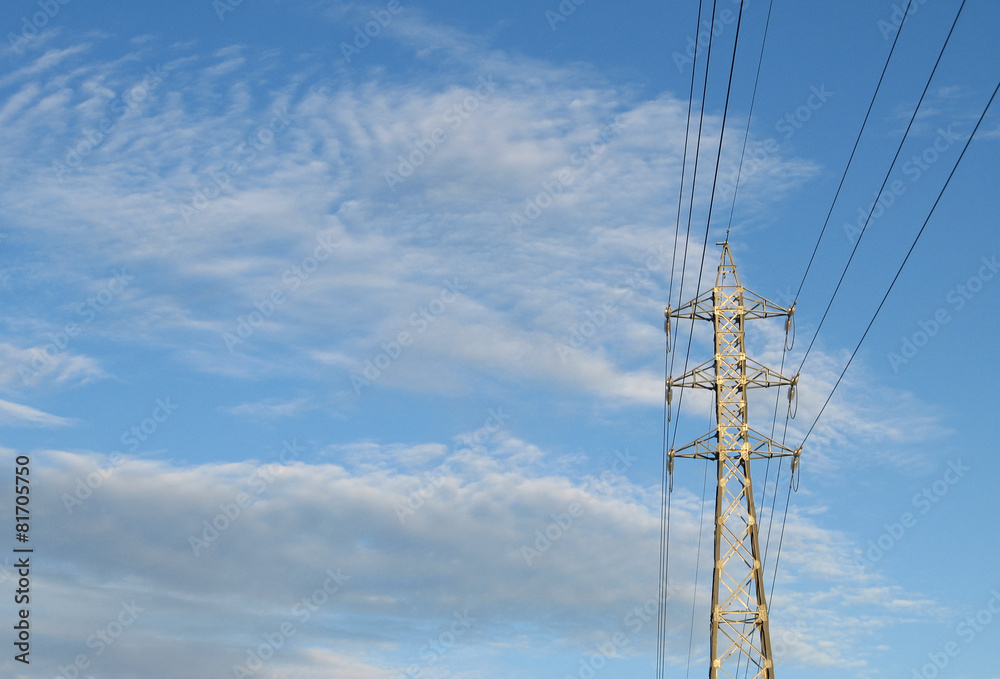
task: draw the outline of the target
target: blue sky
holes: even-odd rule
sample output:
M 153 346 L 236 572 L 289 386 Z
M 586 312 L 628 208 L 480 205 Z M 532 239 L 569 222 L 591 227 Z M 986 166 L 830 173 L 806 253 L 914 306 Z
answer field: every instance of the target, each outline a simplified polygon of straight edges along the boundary
M 0 9 L 0 245 L 4 309 L 0 325 L 2 458 L 10 476 L 18 454 L 32 458 L 33 636 L 31 667 L 0 656 L 0 673 L 14 677 L 480 678 L 585 676 L 584 662 L 602 679 L 654 673 L 655 624 L 642 609 L 657 594 L 663 365 L 662 311 L 681 283 L 694 296 L 725 99 L 736 2 L 720 0 L 690 241 L 673 239 L 690 79 L 685 53 L 695 35 L 696 3 L 214 2 L 17 1 Z M 1000 331 L 996 184 L 1000 119 L 994 109 L 986 117 L 877 321 L 804 449 L 800 490 L 791 497 L 771 611 L 780 677 L 993 677 L 1000 634 L 995 440 L 991 436 L 1000 368 L 987 358 Z M 896 2 L 774 3 L 752 117 L 748 111 L 768 3 L 746 3 L 704 271 L 712 279 L 732 203 L 731 184 L 749 117 L 751 155 L 733 210 L 731 246 L 745 286 L 782 304 L 790 303 L 815 244 L 894 35 Z M 892 173 L 898 194 L 872 221 L 803 371 L 789 443 L 800 442 L 859 339 L 996 85 L 999 6 L 969 1 Z M 798 366 L 854 244 L 851 225 L 873 202 L 960 3 L 954 0 L 916 0 L 796 309 L 797 341 L 784 366 Z M 668 669 L 681 673 L 705 671 L 707 552 L 697 557 L 704 467 L 679 460 L 674 490 Z M 753 356 L 777 369 L 785 336 L 778 321 L 752 328 L 747 337 Z M 678 443 L 710 427 L 708 399 L 691 394 L 678 418 Z M 0 570 L 2 620 L 14 620 L 12 558 Z M 751 402 L 751 415 L 766 430 L 774 396 Z M 711 336 L 696 329 L 691 360 L 710 357 Z M 670 267 L 675 246 L 690 249 L 687 267 Z

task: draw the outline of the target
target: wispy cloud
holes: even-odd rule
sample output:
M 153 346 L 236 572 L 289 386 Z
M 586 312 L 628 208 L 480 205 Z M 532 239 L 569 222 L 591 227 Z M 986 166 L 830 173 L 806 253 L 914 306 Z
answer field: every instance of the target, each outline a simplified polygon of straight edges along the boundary
M 106 378 L 107 374 L 96 359 L 62 349 L 53 341 L 27 349 L 22 349 L 7 343 L 0 343 L 0 386 L 13 391 L 17 391 L 47 383 L 66 386 L 83 384 L 97 379 Z
M 501 434 L 493 444 L 449 452 L 446 446 L 368 446 L 362 466 L 303 463 L 296 442 L 264 461 L 187 466 L 128 458 L 103 475 L 104 481 L 69 513 L 62 506 L 95 467 L 93 457 L 50 450 L 40 471 L 39 519 L 66 526 L 47 546 L 50 562 L 63 565 L 40 574 L 48 591 L 63 592 L 79 605 L 54 633 L 53 648 L 72 659 L 80 646 L 77 630 L 99 625 L 112 589 L 148 611 L 142 625 L 122 638 L 120 652 L 105 660 L 106 677 L 119 677 L 134 648 L 151 648 L 150 664 L 161 648 L 181 646 L 204 663 L 189 677 L 216 676 L 241 660 L 246 646 L 287 619 L 294 604 L 320 584 L 328 568 L 350 577 L 327 612 L 299 626 L 299 634 L 282 655 L 282 666 L 307 668 L 316 653 L 348 663 L 375 663 L 375 674 L 397 668 L 418 650 L 428 633 L 457 610 L 468 610 L 481 621 L 468 644 L 515 642 L 511 629 L 536 629 L 540 645 L 578 652 L 633 607 L 655 597 L 659 507 L 655 489 L 638 487 L 619 474 L 591 476 L 539 474 L 533 446 Z M 850 653 L 871 625 L 858 625 L 839 611 L 839 601 L 867 609 L 885 624 L 910 613 L 905 594 L 854 568 L 821 569 L 820 564 L 847 564 L 851 547 L 839 534 L 795 513 L 790 516 L 782 555 L 784 571 L 776 604 L 789 626 L 802 616 L 822 615 L 844 640 L 844 653 L 829 653 L 828 664 L 854 666 Z M 674 606 L 690 606 L 701 501 L 680 490 L 674 500 L 672 568 Z M 646 628 L 630 652 L 647 653 L 654 635 Z M 176 618 L 204 622 L 178 634 L 169 621 Z M 687 628 L 677 621 L 670 633 L 686 639 Z M 247 620 L 247 601 L 254 601 L 255 615 Z M 352 456 L 334 447 L 327 452 L 336 457 Z M 407 471 L 396 470 L 394 460 L 406 460 Z M 231 634 L 236 619 L 245 633 Z M 349 634 L 338 621 L 351 620 Z
M 249 403 L 244 403 L 234 406 L 223 408 L 223 411 L 233 415 L 255 418 L 261 418 L 272 419 L 286 417 L 294 417 L 310 407 L 311 400 L 305 397 L 285 402 L 279 399 L 267 399 L 261 402 Z
M 25 405 L 11 402 L 4 400 L 0 400 L 0 423 L 17 426 L 63 427 L 74 424 L 74 420 L 47 413 Z
M 286 82 L 271 82 L 269 95 L 251 83 L 268 71 L 266 63 L 250 60 L 230 74 L 218 105 L 201 99 L 192 83 L 213 83 L 220 65 L 242 58 L 226 52 L 219 65 L 179 64 L 164 69 L 164 83 L 71 174 L 56 180 L 50 166 L 65 154 L 66 137 L 38 144 L 55 128 L 72 140 L 85 133 L 87 120 L 65 129 L 82 103 L 80 86 L 87 77 L 126 84 L 143 76 L 142 59 L 86 65 L 78 77 L 50 95 L 50 83 L 26 81 L 7 113 L 9 150 L 31 159 L 27 172 L 9 176 L 4 191 L 21 206 L 17 228 L 66 240 L 87 262 L 126 263 L 145 272 L 145 298 L 133 301 L 132 314 L 175 318 L 179 323 L 147 327 L 145 337 L 229 374 L 241 374 L 248 361 L 266 360 L 263 347 L 296 345 L 290 361 L 270 367 L 334 377 L 350 392 L 350 376 L 410 322 L 448 280 L 458 280 L 467 292 L 379 384 L 409 389 L 431 385 L 449 393 L 465 388 L 475 372 L 593 392 L 624 402 L 655 403 L 659 396 L 655 330 L 649 326 L 649 309 L 662 306 L 669 264 L 644 269 L 649 253 L 661 245 L 661 195 L 670 192 L 682 150 L 683 105 L 667 94 L 647 101 L 566 69 L 482 49 L 470 38 L 455 32 L 444 51 L 460 50 L 467 58 L 424 82 L 396 83 L 291 75 Z M 282 290 L 288 300 L 231 356 L 223 338 L 273 290 Z M 755 178 L 775 198 L 803 176 L 800 161 L 774 156 Z M 568 359 L 557 351 L 593 311 L 613 301 L 617 317 Z M 294 290 L 285 274 L 308 257 L 318 233 L 332 233 L 336 250 Z M 384 176 L 424 152 L 427 157 L 400 186 L 390 188 Z M 552 203 L 528 225 L 516 226 L 513 216 L 550 197 Z M 60 226 L 72 217 L 89 223 L 87 239 Z M 427 40 L 424 29 L 399 20 L 407 41 Z M 266 131 L 275 110 L 287 110 L 288 128 Z M 345 355 L 354 366 L 313 362 L 323 355 Z M 546 198 L 547 187 L 570 171 L 573 181 Z M 182 307 L 174 299 L 193 285 L 201 292 Z M 606 141 L 601 132 L 614 122 L 621 131 Z M 708 138 L 720 121 L 707 115 Z M 418 146 L 438 134 L 433 149 Z M 186 223 L 181 207 L 194 213 Z

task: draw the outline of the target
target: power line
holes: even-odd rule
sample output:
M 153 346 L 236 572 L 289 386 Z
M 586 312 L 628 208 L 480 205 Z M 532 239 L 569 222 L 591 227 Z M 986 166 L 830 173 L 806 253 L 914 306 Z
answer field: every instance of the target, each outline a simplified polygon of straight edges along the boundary
M 918 233 L 877 309 L 834 386 L 802 441 L 802 447 L 817 424 L 869 331 L 924 230 L 967 149 L 975 133 L 974 129 L 932 207 L 927 218 Z M 818 239 L 795 297 L 796 302 L 812 264 L 847 174 L 872 108 L 900 34 L 908 12 L 910 1 L 891 48 L 867 113 L 853 150 Z M 963 0 L 943 44 L 926 84 L 901 141 L 877 196 L 879 198 L 886 185 L 928 90 L 965 5 Z M 867 217 L 842 274 L 799 366 L 800 372 L 824 322 L 856 252 L 877 204 L 877 199 Z M 793 478 L 790 482 L 787 492 L 771 586 L 771 597 L 773 595 L 787 521 Z M 976 131 L 993 100 L 992 96 L 976 126 Z M 787 433 L 787 418 L 785 432 L 782 438 L 783 444 Z
M 683 291 L 686 269 L 686 265 L 693 211 L 697 182 L 697 173 L 700 156 L 700 151 L 709 78 L 714 31 L 709 31 L 709 43 L 707 47 L 705 73 L 703 81 L 702 98 L 699 114 L 699 124 L 692 178 L 685 243 L 684 258 L 679 295 L 679 299 L 683 299 Z M 688 648 L 687 671 L 690 672 L 693 635 L 693 620 L 692 623 L 692 630 Z M 697 565 L 692 607 L 692 617 L 694 614 L 694 609 L 697 593 Z M 714 26 L 717 7 L 717 0 L 713 0 L 712 18 L 709 25 Z M 683 403 L 683 392 L 678 403 L 678 417 Z M 700 559 L 701 527 L 699 533 L 699 540 L 698 559 Z M 671 374 L 676 354 L 671 359 Z M 689 335 L 688 350 L 688 356 L 690 351 L 690 337 Z M 704 512 L 704 489 L 702 507 Z M 685 371 L 688 358 L 685 358 Z M 673 434 L 676 439 L 676 427 Z M 704 260 L 704 251 L 701 256 Z M 693 335 L 693 323 L 691 332 Z
M 721 126 L 719 144 L 706 224 L 695 292 L 696 297 L 699 293 L 704 271 L 704 264 L 707 253 L 707 247 L 716 188 L 727 119 L 739 40 L 739 36 L 742 20 L 743 0 L 741 0 L 736 26 L 733 52 L 728 79 L 727 91 Z M 694 320 L 692 319 L 689 332 L 683 370 L 686 373 L 690 357 L 690 352 L 693 338 Z M 689 214 L 688 217 L 689 223 L 688 239 L 690 232 L 690 227 L 693 208 L 695 183 L 697 179 L 697 155 L 695 165 L 695 175 L 693 179 Z M 709 47 L 709 61 L 706 65 L 705 84 L 705 93 L 703 93 L 703 105 L 707 91 L 707 85 L 712 42 L 710 38 Z M 682 390 L 678 403 L 678 417 L 682 408 L 684 392 Z M 715 3 L 713 3 L 713 24 L 715 12 Z M 676 428 L 674 434 L 674 439 L 671 443 L 671 447 L 676 439 Z M 699 146 L 701 130 L 699 127 Z
M 936 198 L 905 256 L 866 328 L 820 410 L 800 444 L 800 450 L 805 444 L 825 410 L 867 336 L 927 226 L 957 170 L 980 126 L 1000 89 L 1000 83 L 998 83 Z M 773 595 L 787 521 L 792 483 L 788 488 L 782 520 L 779 540 L 771 586 L 771 600 L 773 605 Z M 964 5 L 964 0 L 948 35 L 949 39 Z M 787 435 L 787 418 L 785 433 Z M 785 434 L 781 439 L 784 443 Z M 939 53 L 938 63 L 941 57 Z
M 1000 82 L 994 91 L 963 148 L 955 164 L 932 206 L 927 216 L 905 256 L 887 290 L 850 357 L 814 421 L 803 439 L 802 444 L 808 439 L 822 415 L 843 378 L 881 310 L 917 244 L 973 139 L 1000 89 Z
M 963 0 L 953 22 L 915 109 L 880 188 L 877 194 L 877 198 L 870 211 L 837 284 L 799 366 L 799 374 L 815 342 L 842 284 L 868 226 L 875 208 L 889 179 L 928 90 L 965 5 L 967 0 Z
M 793 467 L 786 494 L 786 500 L 781 522 L 781 527 L 777 551 L 772 578 L 771 588 L 767 599 L 771 601 L 773 607 L 773 596 L 780 559 L 780 555 L 786 526 L 792 488 L 795 481 L 795 471 Z M 786 418 L 782 436 L 782 445 L 784 445 L 787 437 L 789 418 Z M 775 486 L 775 492 L 772 501 L 772 526 L 773 524 L 773 515 L 777 493 L 777 487 L 778 479 L 776 479 Z M 768 543 L 766 550 L 769 549 L 770 533 L 770 525 L 767 539 Z
M 701 557 L 705 510 L 707 499 L 707 491 L 708 465 L 705 465 L 699 529 L 698 544 L 696 552 L 695 578 L 694 583 L 694 591 L 692 597 L 692 605 L 691 620 L 689 630 L 689 638 L 686 677 L 688 679 L 690 674 L 693 643 L 695 617 L 699 576 Z
M 761 47 L 759 54 L 750 106 L 747 118 L 747 124 L 737 173 L 732 202 L 725 240 L 728 241 L 734 215 L 736 200 L 738 192 L 749 134 L 750 126 L 756 98 L 763 55 L 767 39 L 773 3 L 773 0 L 769 0 L 767 13 Z
M 666 650 L 666 598 L 667 594 L 667 571 L 669 567 L 670 518 L 671 507 L 668 487 L 667 440 L 670 439 L 671 456 L 673 455 L 673 444 L 677 436 L 676 426 L 670 437 L 670 409 L 667 392 L 664 405 L 663 448 L 665 448 L 661 484 L 664 491 L 661 501 L 661 574 L 663 576 L 660 582 L 661 614 L 658 619 L 657 678 L 665 676 L 665 652 Z M 829 403 L 889 296 L 1000 89 L 998 84 L 877 308 L 850 357 L 816 417 L 806 433 L 798 450 L 801 450 L 825 411 Z M 902 30 L 902 22 L 894 39 L 835 195 L 795 296 L 797 302 L 855 157 Z M 721 162 L 723 145 L 738 48 L 743 2 L 740 5 L 740 18 L 737 25 L 704 239 L 694 299 L 697 299 L 704 273 L 705 259 Z M 682 300 L 696 191 L 713 41 L 709 38 L 687 219 L 687 230 L 681 272 L 679 299 Z M 877 195 L 879 199 L 889 180 L 959 20 L 966 1 L 962 1 Z M 672 300 L 673 278 L 676 270 L 676 257 L 686 176 L 687 152 L 691 132 L 691 115 L 698 56 L 693 61 L 673 252 L 669 299 Z M 807 358 L 834 302 L 879 200 L 873 205 L 799 367 L 799 373 Z M 794 465 L 781 521 L 779 541 L 774 563 L 774 570 L 768 599 L 772 600 L 790 503 L 791 491 L 796 478 Z M 773 528 L 781 465 L 776 472 L 775 489 L 769 519 L 767 543 L 760 561 L 766 562 L 771 530 Z M 696 566 L 695 589 L 692 603 L 691 635 L 688 644 L 688 673 L 689 673 L 693 648 L 694 615 L 697 599 L 698 566 Z M 699 527 L 698 561 L 700 565 L 702 533 L 704 528 L 704 511 L 705 511 L 707 466 L 706 466 L 706 482 L 703 483 L 702 519 Z M 736 182 L 737 192 L 747 145 L 751 117 L 749 114 Z M 684 374 L 687 372 L 693 339 L 694 319 L 693 316 L 684 360 Z M 751 115 L 757 90 L 764 45 L 762 42 L 751 103 Z M 676 351 L 674 356 L 665 356 L 665 376 L 671 376 L 676 359 Z M 726 231 L 727 245 L 735 210 L 736 192 L 735 192 Z M 786 414 L 782 445 L 788 434 L 789 414 Z M 777 416 L 777 401 L 775 405 L 771 434 L 774 434 Z M 763 488 L 762 507 L 767 493 L 767 474 Z M 768 8 L 768 22 L 765 24 L 764 40 L 766 41 L 771 5 Z M 713 25 L 718 1 L 714 0 L 712 9 Z M 684 393 L 682 390 L 677 411 L 679 417 Z M 904 22 L 913 0 L 909 0 L 904 14 Z M 782 355 L 782 366 L 789 348 L 786 345 Z M 668 351 L 671 337 L 669 325 L 667 326 Z M 703 1 L 699 0 L 699 27 Z M 739 676 L 741 667 L 738 663 L 735 674 Z M 748 658 L 746 670 L 749 672 L 750 656 Z M 681 330 L 677 329 L 678 337 Z M 742 641 L 739 649 L 742 651 Z
M 703 81 L 702 97 L 699 115 L 699 124 L 695 150 L 695 156 L 693 169 L 691 190 L 688 211 L 687 226 L 678 300 L 683 299 L 683 292 L 686 275 L 686 265 L 692 222 L 694 199 L 696 191 L 698 166 L 700 157 L 700 149 L 704 120 L 704 115 L 707 96 L 708 80 L 710 69 L 714 32 L 710 30 L 707 50 L 705 74 Z M 717 6 L 717 0 L 713 0 L 713 7 L 710 25 L 714 26 Z M 676 353 L 671 358 L 670 372 L 672 375 Z M 683 402 L 683 393 L 678 405 L 678 416 Z M 702 257 L 702 267 L 705 254 L 703 250 Z
M 707 252 L 707 245 L 716 190 L 728 115 L 728 108 L 731 97 L 736 58 L 738 50 L 740 29 L 742 22 L 743 4 L 741 0 L 731 62 L 717 154 L 712 186 L 698 278 L 696 285 L 696 296 L 700 288 L 704 271 L 704 263 Z M 683 299 L 684 270 L 686 269 L 686 263 L 698 176 L 697 172 L 700 155 L 700 148 L 704 119 L 705 103 L 707 98 L 708 84 L 711 62 L 712 39 L 710 34 L 702 95 L 702 104 L 699 116 L 699 126 L 688 213 L 688 221 L 679 299 Z M 693 595 L 691 629 L 689 638 L 687 671 L 689 674 L 691 661 L 695 610 L 697 595 L 697 583 Z M 694 319 L 692 319 L 685 356 L 684 367 L 685 373 L 689 363 L 694 327 Z M 703 487 L 702 512 L 705 505 L 705 494 L 707 490 L 707 465 Z M 700 562 L 700 547 L 703 524 L 699 531 L 698 561 Z M 663 672 L 663 663 L 658 652 L 658 672 Z M 712 21 L 713 25 L 718 2 L 713 1 Z M 678 415 L 680 414 L 683 402 L 683 391 L 678 403 Z M 659 637 L 657 647 L 662 648 Z M 682 182 L 684 168 L 682 166 Z M 673 436 L 676 438 L 676 428 Z M 669 365 L 673 366 L 673 359 Z M 698 575 L 696 571 L 696 584 Z
M 898 41 L 911 5 L 913 0 L 909 0 L 898 30 L 894 38 L 876 87 L 872 97 L 840 182 L 836 191 L 823 225 L 794 298 L 793 305 L 796 303 L 801 292 L 812 265 L 845 181 L 869 118 Z
M 660 552 L 658 607 L 656 675 L 657 679 L 663 679 L 665 672 L 665 650 L 667 631 L 667 613 L 666 602 L 669 586 L 670 495 L 668 481 L 667 440 L 669 436 L 669 415 L 666 391 L 664 401 L 662 455 Z M 677 210 L 668 294 L 668 304 L 672 297 L 673 284 L 676 267 L 676 258 L 688 152 L 699 40 L 696 39 L 693 54 L 685 131 L 685 139 L 681 167 L 681 175 L 678 195 Z M 665 340 L 664 383 L 668 377 L 670 336 L 668 331 Z M 695 31 L 696 38 L 700 29 L 703 3 L 699 0 Z M 682 265 L 682 286 L 684 268 Z
M 690 82 L 686 124 L 685 131 L 685 142 L 682 156 L 680 186 L 678 194 L 677 211 L 675 223 L 675 238 L 673 246 L 672 265 L 668 293 L 668 303 L 672 300 L 673 281 L 676 263 L 677 246 L 683 200 L 684 182 L 686 176 L 687 156 L 689 144 L 691 117 L 694 95 L 694 90 L 699 41 L 695 40 L 694 53 L 692 59 L 691 78 Z M 696 27 L 696 37 L 700 28 L 702 8 L 702 2 L 699 0 Z M 684 265 L 682 265 L 682 275 L 681 286 L 683 286 Z M 686 251 L 685 253 L 685 266 L 686 264 Z
M 714 205 L 714 201 L 717 185 L 726 126 L 728 115 L 728 110 L 731 94 L 737 54 L 744 2 L 741 0 L 737 19 L 733 50 L 727 87 L 727 92 L 725 101 L 715 168 L 706 224 L 706 234 L 704 247 L 707 247 L 707 241 Z M 696 296 L 701 285 L 696 288 Z M 705 252 L 703 248 L 703 263 Z

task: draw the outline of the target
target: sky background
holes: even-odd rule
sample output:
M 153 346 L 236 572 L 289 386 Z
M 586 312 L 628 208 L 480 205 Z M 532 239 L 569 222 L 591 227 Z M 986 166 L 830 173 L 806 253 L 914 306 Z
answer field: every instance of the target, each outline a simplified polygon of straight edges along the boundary
M 617 678 L 654 675 L 656 619 L 642 610 L 657 595 L 664 356 L 663 307 L 693 297 L 702 260 L 708 286 L 726 229 L 744 285 L 782 305 L 793 302 L 893 39 L 901 1 L 774 2 L 752 116 L 751 99 L 768 4 L 746 3 L 728 112 L 723 113 L 739 3 L 722 0 L 708 87 L 690 236 L 674 237 L 691 76 L 686 51 L 696 35 L 697 2 L 232 2 L 113 3 L 96 0 L 15 0 L 0 8 L 0 358 L 4 544 L 15 548 L 12 485 L 16 455 L 31 456 L 31 666 L 13 661 L 13 552 L 2 557 L 3 677 L 355 679 L 545 677 Z M 791 496 L 770 613 L 779 677 L 996 678 L 1000 643 L 995 422 L 1000 295 L 997 173 L 1000 115 L 988 114 L 865 342 L 804 449 L 799 490 Z M 786 440 L 797 447 L 862 334 L 997 83 L 1000 4 L 969 0 L 890 178 L 899 190 L 871 223 L 801 374 L 797 414 Z M 871 208 L 959 6 L 957 0 L 923 0 L 907 22 L 796 309 L 797 342 L 785 357 L 782 321 L 757 322 L 747 333 L 751 356 L 790 375 L 798 365 L 854 245 L 857 218 Z M 709 560 L 703 463 L 677 461 L 672 508 L 668 676 L 702 676 L 707 661 Z M 677 445 L 711 428 L 709 398 L 691 393 L 676 420 Z M 788 469 L 767 468 L 762 526 L 783 509 Z M 754 427 L 767 432 L 776 395 L 757 391 L 750 405 Z M 707 251 L 702 248 L 722 125 L 726 125 Z M 694 365 L 712 356 L 710 329 L 698 327 L 690 351 Z M 748 157 L 735 205 L 731 188 L 749 121 Z M 773 568 L 779 520 L 767 550 Z

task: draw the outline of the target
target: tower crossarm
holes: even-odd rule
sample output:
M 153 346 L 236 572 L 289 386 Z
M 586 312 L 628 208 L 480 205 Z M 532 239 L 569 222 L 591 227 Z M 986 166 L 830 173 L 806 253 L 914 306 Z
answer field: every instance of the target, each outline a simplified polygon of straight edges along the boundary
M 709 289 L 688 302 L 680 306 L 676 309 L 666 308 L 664 314 L 666 318 L 691 319 L 710 321 L 714 320 L 715 296 L 715 290 Z
M 734 373 L 733 380 L 737 388 L 767 388 L 781 386 L 789 386 L 797 383 L 798 377 L 788 378 L 748 357 L 742 356 L 734 367 Z M 721 384 L 727 384 L 729 376 L 717 373 L 717 359 L 713 358 L 692 369 L 680 377 L 667 379 L 665 383 L 667 388 L 680 387 L 711 389 L 715 389 Z
M 674 458 L 682 458 L 712 460 L 718 460 L 718 432 L 714 430 L 676 449 L 672 449 L 667 453 L 671 461 Z
M 675 386 L 682 387 L 709 389 L 715 389 L 717 385 L 715 370 L 715 359 L 710 359 L 677 378 L 669 378 L 666 382 L 666 387 L 669 389 Z
M 744 358 L 746 365 L 745 376 L 746 374 L 746 388 L 767 388 L 779 386 L 790 386 L 797 383 L 798 376 L 790 378 L 781 375 L 780 373 L 749 358 Z
M 742 301 L 744 309 L 744 318 L 748 320 L 769 318 L 785 316 L 790 316 L 794 314 L 794 307 L 785 308 L 747 289 L 743 289 L 742 294 Z
M 795 449 L 787 447 L 771 438 L 756 431 L 748 428 L 745 439 L 747 443 L 748 454 L 751 459 L 756 459 L 776 457 L 786 457 L 791 456 L 797 458 L 801 455 L 801 448 Z
M 749 459 L 761 459 L 777 457 L 793 457 L 798 458 L 801 453 L 801 449 L 792 449 L 748 427 L 744 439 L 746 443 L 746 454 Z M 671 449 L 668 453 L 669 458 L 679 458 L 713 460 L 718 460 L 718 431 L 714 430 L 676 449 Z M 742 454 L 741 450 L 731 457 L 739 458 Z
M 785 308 L 772 301 L 745 288 L 740 287 L 719 285 L 712 289 L 707 290 L 700 295 L 675 309 L 668 307 L 664 311 L 665 318 L 690 319 L 712 321 L 715 317 L 717 296 L 736 294 L 741 303 L 736 308 L 737 312 L 742 314 L 743 320 L 753 320 L 780 317 L 794 316 L 794 307 Z

